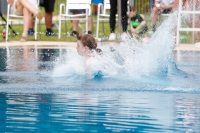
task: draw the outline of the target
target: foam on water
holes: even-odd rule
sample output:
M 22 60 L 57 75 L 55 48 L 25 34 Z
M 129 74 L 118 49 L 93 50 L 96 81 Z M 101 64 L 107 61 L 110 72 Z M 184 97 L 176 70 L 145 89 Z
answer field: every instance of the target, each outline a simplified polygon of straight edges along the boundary
M 68 55 L 64 55 L 67 57 L 67 62 L 65 63 L 61 63 L 55 62 L 57 63 L 52 76 L 55 77 L 70 77 L 76 74 L 81 75 L 85 74 L 84 73 L 84 59 L 78 55 L 74 52 L 70 52 L 70 51 L 66 54 Z

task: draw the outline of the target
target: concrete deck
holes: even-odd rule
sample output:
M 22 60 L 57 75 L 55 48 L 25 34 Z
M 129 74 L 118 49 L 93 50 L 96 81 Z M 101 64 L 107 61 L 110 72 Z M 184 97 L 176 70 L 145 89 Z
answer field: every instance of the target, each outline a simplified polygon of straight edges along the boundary
M 76 42 L 59 42 L 53 41 L 55 42 L 43 41 L 31 41 L 25 42 L 13 41 L 9 41 L 7 42 L 0 42 L 0 46 L 1 48 L 8 47 L 12 48 L 17 47 L 25 47 L 23 46 L 33 47 L 37 46 L 37 48 L 47 48 L 51 49 L 56 48 L 54 49 L 59 48 L 67 48 L 74 49 L 76 46 L 77 45 Z M 195 43 L 197 44 L 181 44 L 174 49 L 176 50 L 187 50 L 200 51 L 200 43 Z M 106 46 L 111 46 L 116 45 L 119 43 L 115 42 L 98 42 L 99 47 Z

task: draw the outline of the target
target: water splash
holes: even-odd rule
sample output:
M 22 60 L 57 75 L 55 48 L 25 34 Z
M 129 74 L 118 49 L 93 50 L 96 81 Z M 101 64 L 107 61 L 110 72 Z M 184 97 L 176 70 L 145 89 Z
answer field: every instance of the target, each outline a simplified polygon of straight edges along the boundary
M 101 61 L 102 64 L 95 68 L 96 70 L 94 74 L 94 78 L 97 73 L 96 71 L 100 71 L 104 78 L 106 77 L 119 78 L 120 74 L 120 78 L 124 77 L 132 79 L 138 78 L 142 76 L 154 76 L 156 75 L 161 76 L 165 76 L 171 71 L 176 70 L 176 66 L 173 60 L 173 55 L 172 51 L 175 46 L 175 31 L 176 24 L 177 12 L 174 12 L 169 18 L 164 21 L 151 38 L 147 43 L 143 43 L 139 38 L 139 40 L 134 37 L 129 37 L 125 42 L 121 42 L 120 45 L 113 47 L 102 47 L 103 53 L 102 55 L 95 54 L 96 58 Z M 60 77 L 64 76 L 69 77 L 73 75 L 84 75 L 84 64 L 80 57 L 79 58 L 77 54 L 74 50 L 74 52 L 68 52 L 68 55 L 65 55 L 68 57 L 67 61 L 63 64 L 58 66 L 54 69 L 53 76 L 56 77 Z

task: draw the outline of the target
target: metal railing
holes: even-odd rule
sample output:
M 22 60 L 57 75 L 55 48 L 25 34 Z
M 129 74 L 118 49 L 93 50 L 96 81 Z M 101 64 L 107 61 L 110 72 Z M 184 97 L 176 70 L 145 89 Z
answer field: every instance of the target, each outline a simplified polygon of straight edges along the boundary
M 200 28 L 196 28 L 195 25 L 195 20 L 196 22 L 195 18 L 195 15 L 200 15 L 200 11 L 198 9 L 196 12 L 195 8 L 195 4 L 197 1 L 198 0 L 193 0 L 192 6 L 191 8 L 193 9 L 189 10 L 183 10 L 182 4 L 183 6 L 182 0 L 179 0 L 179 6 L 178 19 L 177 32 L 177 36 L 176 41 L 179 46 L 180 38 L 180 31 L 192 31 L 192 43 L 195 43 L 194 38 L 194 31 L 200 31 Z M 188 13 L 191 17 L 192 15 L 191 23 L 192 21 L 192 26 L 187 28 L 183 28 L 181 24 L 183 20 L 181 19 L 183 14 L 188 15 Z

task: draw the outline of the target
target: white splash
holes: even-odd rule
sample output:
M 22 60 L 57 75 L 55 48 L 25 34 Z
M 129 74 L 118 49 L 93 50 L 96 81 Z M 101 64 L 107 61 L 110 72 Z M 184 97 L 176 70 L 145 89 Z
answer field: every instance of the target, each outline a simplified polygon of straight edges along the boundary
M 119 46 L 109 48 L 107 47 L 102 47 L 103 54 L 99 55 L 95 53 L 95 57 L 102 63 L 97 66 L 93 67 L 93 78 L 98 74 L 102 75 L 103 77 L 122 78 L 126 77 L 127 78 L 137 78 L 142 76 L 161 75 L 166 75 L 172 70 L 172 66 L 174 67 L 172 50 L 175 46 L 175 31 L 177 14 L 175 11 L 169 18 L 164 21 L 151 38 L 148 42 L 144 43 L 140 40 L 138 40 L 134 37 L 130 37 L 126 42 L 121 42 Z M 67 60 L 62 64 L 58 64 L 55 68 L 52 77 L 70 77 L 74 75 L 85 75 L 84 64 L 84 59 L 79 56 L 76 51 L 72 52 L 68 51 L 67 55 Z

